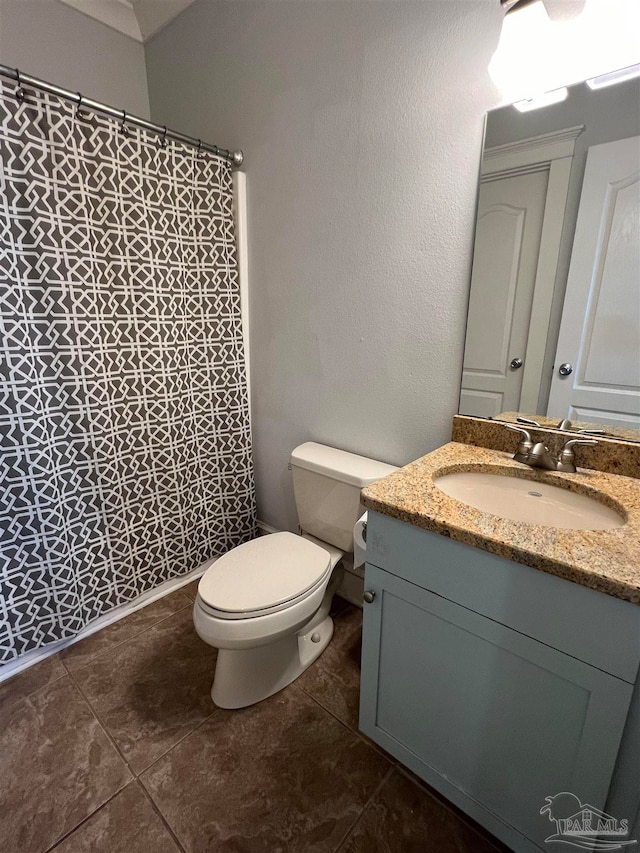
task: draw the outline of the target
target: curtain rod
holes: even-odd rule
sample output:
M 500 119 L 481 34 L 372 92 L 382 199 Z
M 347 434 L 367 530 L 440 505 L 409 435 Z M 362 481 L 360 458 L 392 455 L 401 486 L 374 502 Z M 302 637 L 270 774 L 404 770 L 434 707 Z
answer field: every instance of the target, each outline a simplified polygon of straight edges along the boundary
M 76 93 L 35 77 L 21 73 L 19 69 L 6 66 L 0 64 L 0 75 L 7 77 L 17 82 L 18 86 L 16 94 L 20 102 L 24 97 L 23 86 L 27 86 L 41 90 L 75 103 L 78 109 L 88 109 L 121 120 L 123 124 L 133 125 L 159 134 L 162 139 L 172 139 L 195 147 L 199 150 L 208 151 L 227 160 L 238 167 L 243 163 L 244 157 L 242 150 L 232 152 L 204 142 L 200 140 L 156 124 L 137 116 L 128 114 L 123 110 L 119 110 L 106 104 L 84 97 L 80 92 Z

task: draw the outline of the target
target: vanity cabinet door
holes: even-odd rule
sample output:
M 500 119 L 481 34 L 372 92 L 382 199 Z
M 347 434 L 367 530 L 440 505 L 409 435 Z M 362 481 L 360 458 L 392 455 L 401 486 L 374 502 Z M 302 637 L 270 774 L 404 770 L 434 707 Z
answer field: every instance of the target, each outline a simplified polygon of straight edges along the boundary
M 549 849 L 544 840 L 555 832 L 555 824 L 539 812 L 546 799 L 566 790 L 593 807 L 603 810 L 632 692 L 631 685 L 485 617 L 375 567 L 366 564 L 366 589 L 375 592 L 374 602 L 364 605 L 364 621 L 360 726 L 363 731 L 474 818 L 517 850 Z

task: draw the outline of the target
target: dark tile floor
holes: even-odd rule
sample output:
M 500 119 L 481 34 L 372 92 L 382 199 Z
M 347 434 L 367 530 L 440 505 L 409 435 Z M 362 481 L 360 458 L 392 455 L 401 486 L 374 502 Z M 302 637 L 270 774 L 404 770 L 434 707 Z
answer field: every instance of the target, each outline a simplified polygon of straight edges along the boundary
M 361 611 L 338 600 L 334 606 L 335 635 L 326 652 L 296 683 L 267 701 L 239 712 L 216 709 L 209 696 L 216 652 L 200 641 L 192 628 L 191 611 L 196 581 L 0 685 L 0 851 L 8 853 L 148 853 L 286 852 L 299 853 L 494 853 L 505 850 L 357 732 Z

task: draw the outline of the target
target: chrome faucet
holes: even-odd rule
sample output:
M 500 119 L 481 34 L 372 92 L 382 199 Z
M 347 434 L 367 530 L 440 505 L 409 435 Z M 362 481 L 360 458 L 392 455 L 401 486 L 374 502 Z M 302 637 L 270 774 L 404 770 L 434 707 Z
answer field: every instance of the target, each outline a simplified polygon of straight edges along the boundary
M 552 428 L 563 431 L 567 431 L 571 429 L 572 425 L 571 421 L 565 417 L 554 427 L 546 427 L 548 428 Z M 543 427 L 538 421 L 521 416 L 517 416 L 516 421 L 519 423 L 535 427 Z
M 574 445 L 598 445 L 597 441 L 593 439 L 572 439 L 566 442 L 556 458 L 543 442 L 533 443 L 529 432 L 523 428 L 505 423 L 507 428 L 520 434 L 521 438 L 513 458 L 516 461 L 526 464 L 531 467 L 568 473 L 576 473 Z
M 535 468 L 542 468 L 548 470 L 557 470 L 558 461 L 544 444 L 543 442 L 537 442 L 531 449 L 524 463 Z
M 555 427 L 545 427 L 563 431 L 572 431 L 579 434 L 596 435 L 604 435 L 606 430 L 598 428 L 586 428 L 575 430 L 572 429 L 572 422 L 566 418 L 560 421 Z M 516 418 L 517 423 L 519 423 L 535 427 L 541 427 L 542 425 L 535 420 L 520 416 Z

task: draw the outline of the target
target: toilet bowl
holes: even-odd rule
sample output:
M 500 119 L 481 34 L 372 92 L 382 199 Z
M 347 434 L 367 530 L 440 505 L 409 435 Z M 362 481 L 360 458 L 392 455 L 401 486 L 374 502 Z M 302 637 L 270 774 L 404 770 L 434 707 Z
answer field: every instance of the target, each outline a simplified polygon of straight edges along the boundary
M 353 525 L 362 511 L 359 501 L 359 489 L 397 469 L 383 463 L 310 442 L 295 449 L 291 457 L 296 503 L 303 532 L 299 535 L 287 532 L 268 534 L 236 547 L 210 565 L 200 580 L 193 612 L 195 628 L 201 639 L 218 650 L 212 695 L 215 704 L 223 708 L 241 708 L 258 702 L 289 685 L 321 654 L 331 640 L 334 625 L 328 611 L 340 580 L 340 560 L 346 551 L 353 551 Z
M 194 625 L 200 637 L 218 650 L 212 697 L 216 705 L 225 708 L 239 708 L 258 702 L 291 683 L 320 655 L 333 635 L 333 623 L 328 614 L 339 575 L 332 573 L 342 553 L 336 549 L 327 550 L 303 537 L 284 532 L 260 537 L 234 549 L 214 563 L 201 579 L 194 607 Z

